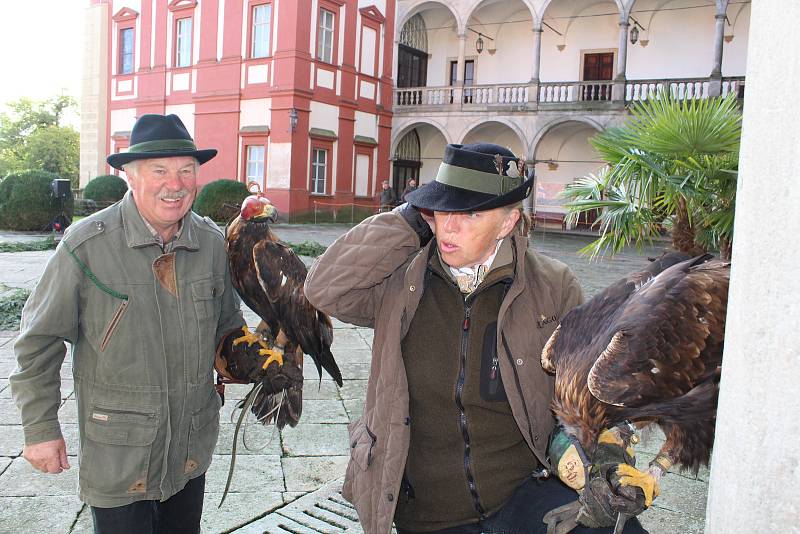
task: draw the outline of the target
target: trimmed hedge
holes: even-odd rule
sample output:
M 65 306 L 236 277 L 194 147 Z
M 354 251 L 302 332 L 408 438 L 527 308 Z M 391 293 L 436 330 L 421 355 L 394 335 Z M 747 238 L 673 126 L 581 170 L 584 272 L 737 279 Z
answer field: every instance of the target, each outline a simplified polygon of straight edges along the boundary
M 17 231 L 43 231 L 51 229 L 52 223 L 61 212 L 61 202 L 53 196 L 51 182 L 55 179 L 60 179 L 59 175 L 44 171 L 28 170 L 8 174 L 0 183 L 0 228 Z M 74 201 L 71 191 L 64 203 L 64 212 L 68 218 L 72 219 Z
M 113 203 L 121 200 L 128 189 L 127 182 L 118 176 L 112 175 L 100 175 L 88 182 L 83 192 L 83 199 L 92 200 L 98 203 Z
M 207 216 L 217 222 L 226 222 L 238 213 L 243 200 L 250 194 L 244 183 L 226 179 L 221 179 L 206 184 L 198 194 L 193 205 L 193 211 L 202 216 Z

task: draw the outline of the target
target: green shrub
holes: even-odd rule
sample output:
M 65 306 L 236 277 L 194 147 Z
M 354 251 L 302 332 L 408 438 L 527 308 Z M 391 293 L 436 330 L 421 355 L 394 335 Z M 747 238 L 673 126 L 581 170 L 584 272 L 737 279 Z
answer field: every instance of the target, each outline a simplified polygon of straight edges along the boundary
M 83 199 L 92 200 L 98 203 L 113 203 L 119 201 L 128 190 L 127 182 L 118 176 L 112 175 L 101 175 L 88 182 L 83 192 Z
M 225 222 L 234 216 L 239 211 L 242 201 L 250 194 L 244 183 L 226 179 L 221 179 L 206 184 L 198 194 L 194 203 L 193 210 L 201 216 L 207 216 L 218 222 Z
M 52 221 L 61 213 L 61 203 L 52 193 L 51 181 L 60 178 L 57 174 L 44 171 L 32 170 L 10 173 L 0 183 L 0 228 L 18 231 L 44 231 L 50 229 Z M 73 214 L 73 197 L 71 193 L 64 202 L 64 211 L 66 216 L 71 218 Z

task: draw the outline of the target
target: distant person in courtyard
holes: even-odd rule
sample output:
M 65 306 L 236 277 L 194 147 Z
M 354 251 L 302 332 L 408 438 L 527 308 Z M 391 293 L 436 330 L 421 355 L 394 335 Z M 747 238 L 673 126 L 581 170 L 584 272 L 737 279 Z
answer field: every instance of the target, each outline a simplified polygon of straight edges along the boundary
M 79 497 L 90 505 L 96 534 L 199 533 L 205 478 L 217 440 L 220 398 L 216 391 L 213 374 L 215 349 L 225 335 L 239 335 L 244 323 L 230 279 L 222 232 L 211 220 L 192 213 L 199 167 L 217 154 L 216 149 L 198 149 L 177 115 L 141 115 L 132 129 L 129 151 L 108 156 L 110 166 L 125 171 L 130 189 L 121 201 L 73 225 L 64 236 L 24 308 L 20 334 L 14 345 L 18 366 L 10 378 L 13 397 L 21 412 L 25 443 L 23 455 L 39 472 L 56 474 L 71 468 L 57 415 L 61 398 L 59 374 L 66 354 L 65 341 L 72 345 L 72 373 L 77 404 L 80 447 Z
M 529 195 L 534 179 L 510 150 L 487 142 L 468 145 L 448 145 L 435 180 L 406 196 L 407 203 L 390 213 L 375 215 L 356 226 L 327 249 L 310 270 L 305 287 L 307 298 L 319 309 L 343 321 L 374 329 L 371 370 L 363 416 L 349 425 L 350 458 L 342 493 L 355 506 L 366 534 L 386 534 L 394 523 L 399 534 L 544 533 L 546 512 L 577 499 L 577 493 L 547 473 L 555 471 L 548 456 L 548 440 L 556 424 L 550 408 L 555 383 L 539 364 L 542 348 L 564 315 L 583 300 L 580 284 L 566 265 L 530 250 L 521 202 Z M 636 519 L 627 522 L 625 533 L 644 533 Z M 577 528 L 574 533 L 611 533 L 612 529 Z
M 417 189 L 417 184 L 416 180 L 412 178 L 408 181 L 407 185 L 404 189 L 401 196 L 401 202 L 407 202 L 407 195 Z
M 389 182 L 384 180 L 382 183 L 382 188 L 380 192 L 380 211 L 382 212 L 389 211 L 394 208 L 397 204 L 397 200 L 396 195 L 394 189 L 390 186 Z

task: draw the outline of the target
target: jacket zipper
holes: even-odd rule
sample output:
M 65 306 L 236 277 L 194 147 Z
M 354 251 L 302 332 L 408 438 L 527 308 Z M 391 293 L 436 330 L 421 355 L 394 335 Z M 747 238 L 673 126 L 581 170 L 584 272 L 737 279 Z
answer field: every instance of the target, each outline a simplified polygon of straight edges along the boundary
M 462 402 L 462 393 L 465 380 L 465 370 L 467 358 L 468 340 L 470 325 L 471 306 L 465 297 L 464 304 L 464 318 L 462 324 L 461 349 L 458 380 L 457 380 L 455 401 L 459 412 L 459 424 L 464 442 L 464 469 L 466 478 L 475 509 L 478 513 L 482 521 L 486 518 L 485 511 L 481 504 L 471 466 L 471 449 L 469 432 L 465 409 Z
M 122 301 L 120 305 L 112 317 L 107 327 L 99 348 L 101 352 L 103 352 L 111 338 L 125 311 L 130 301 L 126 299 Z

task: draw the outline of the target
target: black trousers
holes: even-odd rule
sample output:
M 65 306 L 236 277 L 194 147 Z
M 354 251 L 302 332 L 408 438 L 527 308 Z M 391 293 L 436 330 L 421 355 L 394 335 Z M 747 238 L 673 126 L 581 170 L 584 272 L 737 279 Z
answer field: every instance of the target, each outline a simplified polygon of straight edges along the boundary
M 124 506 L 109 508 L 91 507 L 95 534 L 198 534 L 200 530 L 200 521 L 202 512 L 205 481 L 205 474 L 189 481 L 182 490 L 163 502 L 150 500 L 138 501 Z
M 426 534 L 546 534 L 547 527 L 542 521 L 544 515 L 552 509 L 576 500 L 578 494 L 553 477 L 542 482 L 531 478 L 519 486 L 507 503 L 484 521 L 425 533 Z M 624 534 L 648 534 L 636 518 L 631 518 L 625 525 Z M 579 525 L 570 534 L 612 534 L 613 528 L 592 529 Z M 398 534 L 417 534 L 398 528 Z

